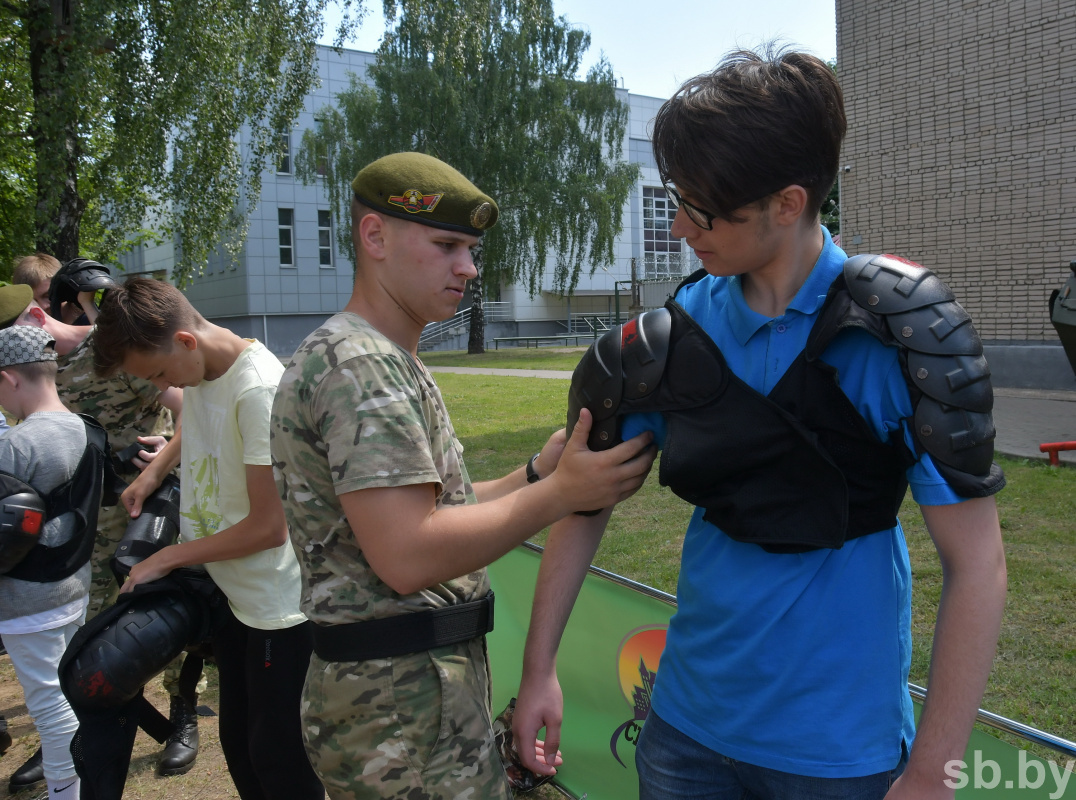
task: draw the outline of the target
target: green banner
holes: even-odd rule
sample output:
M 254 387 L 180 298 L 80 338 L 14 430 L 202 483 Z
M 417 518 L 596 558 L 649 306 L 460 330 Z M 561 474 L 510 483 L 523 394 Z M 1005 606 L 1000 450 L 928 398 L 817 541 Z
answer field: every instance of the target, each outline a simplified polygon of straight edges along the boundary
M 558 673 L 564 694 L 564 716 L 561 747 L 565 762 L 558 772 L 557 783 L 574 797 L 590 800 L 628 800 L 639 796 L 634 761 L 635 743 L 649 708 L 650 693 L 664 646 L 666 626 L 675 608 L 675 598 L 618 578 L 593 572 L 587 576 L 564 636 L 558 658 Z M 952 764 L 948 773 L 960 800 L 989 796 L 1031 800 L 1076 798 L 1073 764 L 1060 756 L 1054 761 L 1044 761 L 975 729 L 963 764 Z M 518 690 L 524 644 L 541 553 L 521 546 L 491 566 L 490 575 L 496 596 L 495 629 L 488 638 L 493 675 L 493 713 L 501 711 Z

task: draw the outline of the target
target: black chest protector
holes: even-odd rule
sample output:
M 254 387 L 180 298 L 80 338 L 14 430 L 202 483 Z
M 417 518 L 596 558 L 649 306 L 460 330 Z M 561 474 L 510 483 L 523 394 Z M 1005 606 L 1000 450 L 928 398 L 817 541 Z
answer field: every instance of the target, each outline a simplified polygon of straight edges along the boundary
M 667 425 L 659 472 L 659 481 L 685 500 L 704 509 L 704 518 L 735 540 L 757 544 L 774 553 L 841 547 L 847 540 L 893 527 L 907 488 L 905 472 L 916 458 L 899 431 L 888 441 L 880 442 L 840 387 L 835 369 L 820 358 L 828 345 L 845 329 L 860 328 L 887 345 L 900 348 L 900 361 L 912 395 L 917 448 L 930 452 L 942 473 L 961 496 L 984 496 L 999 490 L 1005 481 L 992 462 L 994 432 L 990 416 L 992 396 L 981 344 L 967 317 L 943 283 L 923 267 L 888 256 L 859 256 L 849 260 L 833 285 L 803 350 L 767 397 L 735 377 L 713 340 L 674 300 L 613 330 L 590 349 L 575 372 L 569 400 L 569 430 L 585 406 L 595 418 L 589 445 L 602 450 L 620 441 L 619 420 L 630 412 L 662 412 Z M 701 270 L 684 283 L 703 277 Z
M 86 427 L 87 446 L 72 477 L 43 498 L 28 484 L 7 473 L 0 472 L 0 569 L 5 576 L 33 582 L 56 582 L 72 575 L 89 560 L 95 542 L 98 514 L 102 502 L 115 503 L 116 478 L 111 464 L 111 455 L 106 432 L 91 416 L 79 414 Z M 44 522 L 69 512 L 75 513 L 76 529 L 71 538 L 61 545 L 50 548 L 36 542 Z

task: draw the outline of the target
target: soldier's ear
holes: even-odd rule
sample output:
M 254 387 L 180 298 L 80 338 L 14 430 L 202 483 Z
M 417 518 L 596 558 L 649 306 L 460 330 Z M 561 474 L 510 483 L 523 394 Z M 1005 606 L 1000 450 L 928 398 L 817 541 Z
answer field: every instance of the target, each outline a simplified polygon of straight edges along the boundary
M 363 251 L 378 260 L 385 258 L 386 254 L 387 221 L 380 215 L 372 212 L 363 216 L 359 221 L 356 239 L 357 250 L 360 246 Z

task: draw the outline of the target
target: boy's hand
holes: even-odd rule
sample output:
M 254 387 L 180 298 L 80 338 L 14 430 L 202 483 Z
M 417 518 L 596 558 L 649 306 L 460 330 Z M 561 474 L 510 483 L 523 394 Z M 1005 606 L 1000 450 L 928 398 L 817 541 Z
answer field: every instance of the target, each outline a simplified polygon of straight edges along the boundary
M 592 416 L 589 410 L 582 409 L 573 433 L 565 446 L 556 469 L 551 477 L 558 485 L 559 492 L 571 511 L 587 511 L 611 506 L 633 495 L 645 481 L 658 450 L 652 445 L 653 433 L 645 432 L 608 450 L 595 452 L 588 449 L 587 440 L 592 424 Z
M 559 749 L 561 723 L 563 715 L 563 696 L 555 671 L 548 675 L 537 676 L 525 673 L 522 680 L 513 716 L 513 736 L 517 752 L 523 765 L 538 775 L 554 776 L 561 761 Z M 537 734 L 544 726 L 546 730 L 546 741 L 537 740 Z
M 142 471 L 120 495 L 120 501 L 127 511 L 132 519 L 139 516 L 145 501 L 160 485 L 161 481 L 156 478 L 151 471 Z
M 169 562 L 170 550 L 176 546 L 174 544 L 164 548 L 133 567 L 120 589 L 120 593 L 129 593 L 138 585 L 152 582 L 169 574 L 174 568 Z
M 149 450 L 141 450 L 132 457 L 131 462 L 140 472 L 145 470 L 169 441 L 163 436 L 140 436 L 136 438 L 140 443 L 150 448 Z

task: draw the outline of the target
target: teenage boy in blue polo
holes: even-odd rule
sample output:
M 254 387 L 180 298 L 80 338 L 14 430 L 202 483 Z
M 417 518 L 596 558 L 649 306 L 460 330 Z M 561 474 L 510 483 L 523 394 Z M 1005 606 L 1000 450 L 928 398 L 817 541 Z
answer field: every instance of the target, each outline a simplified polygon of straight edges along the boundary
M 1005 482 L 992 460 L 989 381 L 978 338 L 950 291 L 928 270 L 892 256 L 847 258 L 819 222 L 820 208 L 834 181 L 846 125 L 840 88 L 829 66 L 807 54 L 730 54 L 714 72 L 688 81 L 658 112 L 652 142 L 669 196 L 678 207 L 671 233 L 686 240 L 703 264 L 665 309 L 634 323 L 668 339 L 668 354 L 660 386 L 644 398 L 630 398 L 625 379 L 619 436 L 651 428 L 662 445 L 661 480 L 696 506 L 684 541 L 677 597 L 648 717 L 636 752 L 641 798 L 952 798 L 944 765 L 962 758 L 994 654 L 1005 597 L 1006 573 L 994 494 Z M 574 598 L 609 517 L 569 517 L 554 526 L 543 558 L 515 717 L 516 742 L 530 742 L 544 725 L 548 752 L 556 752 L 563 712 L 554 656 Z M 929 693 L 916 734 L 907 686 L 911 649 L 909 559 L 896 511 L 909 484 L 941 559 L 944 581 L 932 652 Z M 955 376 L 958 366 L 968 378 L 970 399 L 950 385 L 932 385 L 933 376 Z M 523 763 L 547 775 L 554 770 L 528 751 Z M 584 358 L 572 392 L 591 378 Z M 625 355 L 643 337 L 619 336 Z M 974 422 L 966 431 L 952 420 Z

